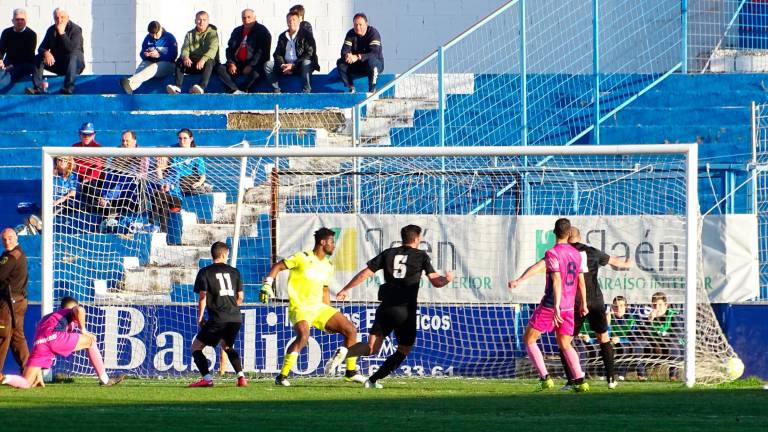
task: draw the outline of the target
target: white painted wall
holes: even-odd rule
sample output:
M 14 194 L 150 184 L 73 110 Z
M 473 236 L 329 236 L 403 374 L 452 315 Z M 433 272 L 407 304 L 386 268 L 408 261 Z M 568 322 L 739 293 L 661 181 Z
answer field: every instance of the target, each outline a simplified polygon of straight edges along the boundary
M 252 0 L 243 1 L 196 0 L 0 0 L 0 22 L 9 26 L 13 8 L 22 7 L 28 10 L 28 25 L 36 31 L 40 40 L 52 22 L 52 11 L 56 6 L 68 9 L 72 21 L 82 26 L 85 41 L 86 73 L 109 74 L 130 74 L 138 61 L 138 51 L 149 21 L 157 20 L 181 42 L 186 32 L 194 27 L 194 13 L 201 9 L 210 13 L 210 22 L 219 27 L 222 50 L 234 26 L 240 25 L 240 11 L 247 7 L 254 9 L 259 22 L 267 26 L 273 36 L 273 48 L 280 32 L 285 29 L 285 15 L 292 4 L 301 3 L 306 7 L 306 19 L 312 23 L 317 44 L 322 73 L 326 73 L 335 66 L 346 31 L 351 28 L 354 13 L 360 11 L 367 13 L 371 24 L 382 33 L 386 73 L 399 73 L 478 20 L 503 4 L 505 0 Z

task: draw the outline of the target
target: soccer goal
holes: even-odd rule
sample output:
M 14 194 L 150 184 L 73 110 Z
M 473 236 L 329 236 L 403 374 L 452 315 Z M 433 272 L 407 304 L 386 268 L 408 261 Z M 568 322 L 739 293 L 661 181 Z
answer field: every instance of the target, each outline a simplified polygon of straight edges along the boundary
M 399 229 L 409 223 L 423 227 L 422 248 L 428 251 L 437 272 L 452 271 L 456 278 L 448 286 L 435 290 L 426 281 L 420 289 L 416 347 L 396 373 L 415 376 L 526 377 L 532 374 L 521 338 L 531 312 L 544 293 L 544 275 L 536 276 L 510 291 L 506 284 L 536 262 L 554 242 L 552 227 L 557 217 L 568 217 L 582 232 L 582 241 L 631 263 L 630 270 L 602 267 L 599 274 L 607 306 L 619 295 L 626 304 L 625 319 L 614 318 L 609 334 L 616 337 L 616 364 L 619 372 L 654 377 L 678 376 L 689 384 L 726 380 L 726 364 L 733 354 L 712 312 L 702 274 L 697 187 L 696 145 L 630 145 L 622 146 L 520 147 L 194 148 L 44 148 L 43 310 L 50 313 L 59 298 L 70 294 L 89 307 L 88 330 L 98 335 L 107 368 L 144 377 L 186 375 L 194 368 L 188 348 L 196 332 L 194 281 L 197 270 L 210 262 L 209 248 L 215 240 L 231 244 L 231 260 L 246 281 L 242 332 L 237 342 L 246 372 L 276 374 L 293 333 L 287 314 L 285 275 L 276 281 L 277 301 L 265 306 L 257 302 L 261 282 L 272 263 L 298 251 L 312 249 L 312 233 L 323 225 L 336 232 L 332 297 L 378 252 L 400 242 Z M 355 324 L 363 340 L 373 322 L 380 280 L 378 275 L 352 291 L 351 301 L 332 302 Z M 315 330 L 293 373 L 318 376 L 342 338 Z M 58 159 L 71 157 L 79 164 L 101 167 L 92 183 L 80 183 L 76 198 L 54 203 L 63 193 Z M 397 342 L 388 337 L 380 352 L 357 361 L 364 374 L 372 373 L 394 349 Z M 594 345 L 585 338 L 577 347 L 587 368 L 601 369 Z M 56 365 L 57 372 L 88 373 L 88 361 L 76 355 Z M 559 366 L 555 338 L 545 337 L 540 343 L 551 371 Z M 663 293 L 666 312 L 651 303 L 656 293 Z M 218 354 L 212 349 L 207 354 L 218 368 Z M 651 320 L 649 314 L 661 314 L 667 318 Z

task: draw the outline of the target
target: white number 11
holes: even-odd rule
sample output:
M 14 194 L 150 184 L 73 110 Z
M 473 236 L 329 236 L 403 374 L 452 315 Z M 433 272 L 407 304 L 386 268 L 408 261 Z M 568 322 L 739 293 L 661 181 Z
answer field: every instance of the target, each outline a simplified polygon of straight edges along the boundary
M 229 273 L 216 273 L 216 277 L 219 282 L 220 287 L 219 294 L 221 296 L 234 296 L 235 294 L 234 290 L 232 286 L 230 275 Z

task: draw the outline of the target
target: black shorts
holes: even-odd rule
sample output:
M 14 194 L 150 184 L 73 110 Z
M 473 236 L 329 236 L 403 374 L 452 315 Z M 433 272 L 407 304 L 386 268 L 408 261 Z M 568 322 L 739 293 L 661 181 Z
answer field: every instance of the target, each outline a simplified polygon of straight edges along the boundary
M 233 347 L 233 345 L 241 327 L 241 322 L 228 322 L 224 323 L 206 322 L 197 334 L 195 338 L 209 346 L 217 346 L 222 340 L 228 347 Z
M 577 337 L 585 319 L 588 320 L 590 329 L 597 334 L 608 332 L 608 325 L 606 317 L 605 305 L 602 297 L 588 302 L 588 314 L 585 316 L 580 316 L 578 305 L 574 315 L 575 316 L 574 331 L 573 337 Z
M 392 306 L 380 305 L 376 311 L 375 320 L 369 334 L 385 337 L 394 331 L 398 345 L 407 346 L 413 346 L 416 339 L 416 332 L 417 308 L 406 305 L 400 305 Z

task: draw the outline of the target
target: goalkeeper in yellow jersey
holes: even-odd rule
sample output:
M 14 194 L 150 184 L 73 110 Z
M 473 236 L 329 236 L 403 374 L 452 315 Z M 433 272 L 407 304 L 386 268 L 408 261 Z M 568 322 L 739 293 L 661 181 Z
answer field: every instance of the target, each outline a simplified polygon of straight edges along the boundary
M 298 354 L 308 342 L 311 326 L 329 333 L 341 333 L 345 339 L 344 346 L 336 349 L 333 358 L 345 358 L 347 349 L 357 342 L 356 328 L 340 311 L 330 305 L 329 285 L 334 271 L 330 257 L 335 249 L 334 232 L 326 228 L 320 228 L 314 234 L 314 248 L 310 251 L 301 251 L 273 265 L 264 281 L 260 294 L 260 300 L 265 304 L 274 294 L 272 286 L 279 272 L 289 270 L 287 289 L 289 301 L 289 318 L 293 326 L 296 338 L 287 348 L 282 368 L 275 380 L 276 385 L 289 386 L 288 375 L 297 362 Z M 356 358 L 347 358 L 345 381 L 363 383 L 367 379 L 356 371 Z M 326 370 L 326 375 L 332 375 L 335 370 Z

